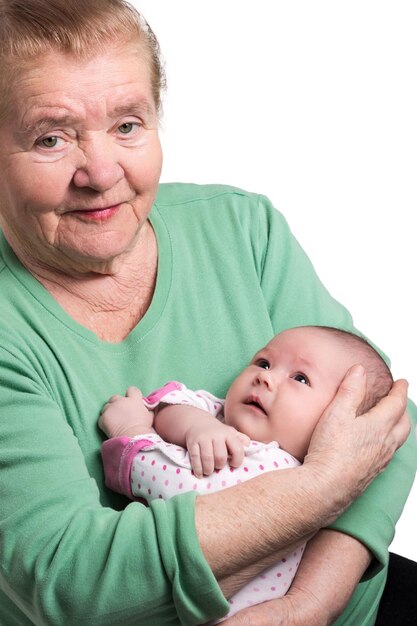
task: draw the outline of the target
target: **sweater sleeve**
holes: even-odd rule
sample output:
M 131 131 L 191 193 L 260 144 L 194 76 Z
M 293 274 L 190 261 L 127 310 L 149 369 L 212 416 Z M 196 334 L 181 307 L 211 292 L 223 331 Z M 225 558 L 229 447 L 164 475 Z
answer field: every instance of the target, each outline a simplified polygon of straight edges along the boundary
M 1 451 L 0 494 L 1 597 L 7 605 L 21 611 L 21 618 L 13 622 L 56 626 L 134 624 L 198 624 L 227 613 L 228 606 L 200 550 L 194 523 L 194 495 L 190 493 L 166 502 L 159 500 L 147 507 L 133 501 L 122 512 L 101 506 L 96 482 L 89 475 L 79 443 L 64 418 L 63 410 L 53 398 L 41 373 L 36 374 L 36 363 L 28 363 L 17 350 L 8 352 L 0 341 L 0 431 Z
M 260 278 L 275 333 L 288 327 L 313 324 L 334 326 L 347 330 L 354 330 L 352 319 L 347 310 L 330 295 L 318 277 L 310 261 L 290 231 L 284 218 L 262 195 L 259 199 L 258 227 L 254 232 Z M 412 431 L 406 443 L 399 449 L 388 467 L 332 526 L 336 530 L 352 535 L 366 545 L 376 557 L 366 575 L 374 575 L 388 561 L 388 547 L 393 539 L 396 523 L 400 516 L 413 483 L 417 464 L 417 448 L 415 432 L 417 413 L 415 405 L 410 401 L 409 408 L 413 424 Z

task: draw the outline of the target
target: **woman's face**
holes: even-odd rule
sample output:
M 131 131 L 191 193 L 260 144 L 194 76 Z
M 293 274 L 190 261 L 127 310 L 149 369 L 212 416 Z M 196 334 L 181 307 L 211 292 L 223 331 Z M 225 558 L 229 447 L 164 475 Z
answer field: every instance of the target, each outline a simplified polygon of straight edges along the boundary
M 48 55 L 18 75 L 12 83 L 10 113 L 0 125 L 0 223 L 11 246 L 24 263 L 30 267 L 43 267 L 70 272 L 103 271 L 131 252 L 140 237 L 141 229 L 149 214 L 158 185 L 162 161 L 157 119 L 147 63 L 137 48 L 126 46 L 124 50 L 114 47 L 105 55 L 82 61 L 59 54 Z

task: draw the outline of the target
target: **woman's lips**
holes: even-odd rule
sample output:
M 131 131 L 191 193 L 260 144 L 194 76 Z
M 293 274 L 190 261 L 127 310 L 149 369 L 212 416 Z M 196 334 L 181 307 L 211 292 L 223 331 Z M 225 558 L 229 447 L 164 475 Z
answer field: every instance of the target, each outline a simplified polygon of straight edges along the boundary
M 119 209 L 121 204 L 111 206 L 102 208 L 80 209 L 73 210 L 67 213 L 67 214 L 75 216 L 84 220 L 91 221 L 104 221 L 111 218 L 115 215 Z

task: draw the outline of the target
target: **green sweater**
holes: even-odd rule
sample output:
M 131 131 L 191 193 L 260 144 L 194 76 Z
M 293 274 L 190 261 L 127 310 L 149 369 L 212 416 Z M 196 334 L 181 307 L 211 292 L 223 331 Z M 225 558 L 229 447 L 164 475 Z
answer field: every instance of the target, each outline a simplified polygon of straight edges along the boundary
M 189 388 L 205 388 L 222 398 L 232 380 L 254 354 L 273 334 L 287 327 L 310 324 L 331 325 L 349 329 L 353 326 L 348 312 L 328 294 L 281 216 L 265 198 L 226 186 L 162 185 L 150 217 L 158 239 L 159 261 L 156 289 L 151 306 L 136 328 L 119 344 L 104 343 L 66 314 L 48 293 L 19 263 L 0 232 L 0 552 L 1 556 L 0 623 L 9 626 L 32 624 L 72 625 L 197 624 L 227 612 L 227 605 L 202 555 L 194 528 L 194 498 L 191 493 L 165 501 L 156 501 L 148 508 L 105 489 L 100 457 L 101 434 L 96 424 L 101 408 L 110 395 L 124 392 L 129 385 L 139 386 L 145 395 L 172 378 L 183 381 Z M 362 540 L 376 555 L 374 576 L 361 583 L 356 594 L 339 623 L 352 626 L 371 626 L 386 572 L 387 548 L 413 480 L 416 462 L 416 443 L 411 437 L 387 469 L 333 526 Z

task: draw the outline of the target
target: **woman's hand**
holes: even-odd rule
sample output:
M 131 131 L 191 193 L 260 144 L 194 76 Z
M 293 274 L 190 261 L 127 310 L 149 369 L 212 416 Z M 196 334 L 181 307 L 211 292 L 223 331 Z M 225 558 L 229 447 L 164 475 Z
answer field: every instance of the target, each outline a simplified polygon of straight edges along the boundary
M 323 613 L 322 608 L 313 596 L 308 594 L 303 595 L 299 594 L 294 601 L 290 593 L 281 598 L 262 603 L 241 611 L 237 613 L 232 617 L 221 623 L 225 626 L 328 626 L 332 623 Z
M 225 626 L 295 626 L 297 622 L 292 621 L 290 608 L 285 598 L 282 598 L 262 603 L 239 612 L 230 618 L 220 623 Z
M 366 389 L 366 376 L 361 366 L 354 366 L 346 375 L 334 399 L 322 416 L 314 432 L 308 454 L 303 465 L 292 469 L 266 473 L 232 489 L 197 497 L 195 513 L 196 527 L 201 548 L 226 597 L 230 597 L 243 586 L 239 571 L 246 567 L 246 581 L 283 556 L 291 549 L 303 543 L 319 530 L 333 522 L 388 464 L 397 448 L 404 443 L 410 431 L 410 422 L 406 413 L 407 381 L 397 381 L 388 395 L 366 414 L 357 416 L 357 409 L 361 405 Z M 259 530 L 253 534 L 254 525 Z
M 347 372 L 334 399 L 323 414 L 313 434 L 304 466 L 309 466 L 325 476 L 329 484 L 329 493 L 334 479 L 333 489 L 345 492 L 346 496 L 351 500 L 358 496 L 387 465 L 395 452 L 405 441 L 410 431 L 410 421 L 406 409 L 408 384 L 404 379 L 395 382 L 389 394 L 367 413 L 357 416 L 356 412 L 366 389 L 366 374 L 362 366 L 356 365 Z M 344 509 L 346 503 L 340 502 Z
M 226 619 L 225 624 L 265 623 L 298 626 L 324 626 L 334 623 L 345 608 L 362 576 L 372 559 L 372 555 L 366 547 L 353 537 L 328 529 L 322 529 L 308 543 L 295 577 L 288 592 L 284 597 L 260 605 L 236 614 L 236 622 Z

